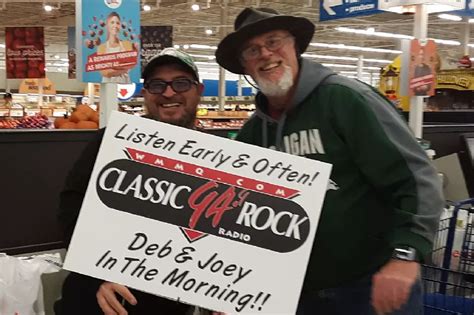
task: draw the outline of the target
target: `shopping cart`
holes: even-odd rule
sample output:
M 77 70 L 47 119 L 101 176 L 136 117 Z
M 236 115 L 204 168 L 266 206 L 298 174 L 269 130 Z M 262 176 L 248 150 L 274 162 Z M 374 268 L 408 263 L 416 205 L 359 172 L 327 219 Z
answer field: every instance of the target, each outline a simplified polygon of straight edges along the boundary
M 474 199 L 469 199 L 452 204 L 443 214 L 440 221 L 438 232 L 435 238 L 431 261 L 422 267 L 422 277 L 425 293 L 424 297 L 425 315 L 444 315 L 448 314 L 459 315 L 474 315 Z

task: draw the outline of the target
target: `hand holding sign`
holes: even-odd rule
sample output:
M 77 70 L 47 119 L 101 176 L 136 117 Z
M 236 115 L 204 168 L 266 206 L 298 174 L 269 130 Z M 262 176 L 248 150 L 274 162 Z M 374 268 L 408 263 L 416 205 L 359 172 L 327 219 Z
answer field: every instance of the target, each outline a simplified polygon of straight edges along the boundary
M 295 313 L 324 194 L 327 188 L 330 168 L 327 164 L 252 146 L 125 114 L 113 113 L 98 156 L 66 260 L 66 268 L 143 291 L 209 309 L 235 313 Z M 128 300 L 132 301 L 125 287 L 104 285 L 99 295 L 104 306 L 120 311 L 117 301 L 111 299 L 111 292 L 117 292 Z M 291 272 L 283 272 L 288 266 L 292 266 Z
M 117 298 L 117 294 L 126 300 L 129 304 L 135 305 L 137 302 L 135 298 L 127 287 L 119 284 L 108 282 L 104 282 L 100 287 L 97 293 L 97 300 L 100 307 L 105 315 L 120 314 L 126 314 L 126 311 L 121 302 Z

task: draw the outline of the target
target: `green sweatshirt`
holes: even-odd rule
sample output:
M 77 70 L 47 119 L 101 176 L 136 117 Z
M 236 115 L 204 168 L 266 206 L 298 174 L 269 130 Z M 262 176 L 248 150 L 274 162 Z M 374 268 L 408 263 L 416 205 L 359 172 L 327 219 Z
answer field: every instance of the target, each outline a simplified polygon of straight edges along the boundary
M 391 103 L 367 85 L 335 74 L 326 67 L 302 58 L 297 89 L 292 103 L 278 121 L 266 115 L 267 99 L 260 93 L 256 96 L 257 113 L 242 127 L 237 140 L 333 164 L 330 182 L 324 203 L 303 289 L 312 290 L 335 287 L 375 272 L 390 259 L 393 249 L 397 246 L 412 246 L 424 259 L 430 251 L 444 203 L 439 179 L 427 156 Z

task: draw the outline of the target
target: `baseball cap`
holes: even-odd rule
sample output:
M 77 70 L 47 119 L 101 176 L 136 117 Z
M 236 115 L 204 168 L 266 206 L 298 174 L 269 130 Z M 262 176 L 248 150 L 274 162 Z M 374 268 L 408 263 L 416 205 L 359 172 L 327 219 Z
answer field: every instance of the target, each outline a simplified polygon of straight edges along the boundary
M 198 69 L 194 62 L 193 58 L 188 54 L 180 50 L 170 47 L 164 49 L 150 60 L 143 70 L 142 75 L 144 82 L 148 82 L 147 81 L 157 67 L 166 64 L 178 64 L 183 65 L 185 70 L 191 74 L 192 74 L 195 79 L 199 81 Z

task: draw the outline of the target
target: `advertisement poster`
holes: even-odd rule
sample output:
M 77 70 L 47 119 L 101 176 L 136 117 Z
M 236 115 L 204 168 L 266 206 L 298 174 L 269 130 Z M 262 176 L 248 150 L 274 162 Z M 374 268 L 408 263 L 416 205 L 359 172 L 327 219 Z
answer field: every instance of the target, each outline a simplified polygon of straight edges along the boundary
M 75 27 L 68 27 L 67 33 L 68 37 L 68 78 L 71 79 L 75 79 L 76 77 L 76 44 Z
M 141 65 L 143 69 L 151 58 L 159 53 L 164 48 L 172 46 L 172 34 L 173 30 L 172 26 L 141 26 Z
M 45 62 L 44 39 L 44 31 L 42 27 L 6 27 L 5 30 L 6 54 L 6 61 L 7 79 L 40 78 L 45 78 Z
M 90 180 L 86 194 L 65 262 L 65 269 L 122 284 L 147 292 L 209 309 L 236 314 L 294 314 L 296 309 L 331 170 L 330 164 L 237 142 L 232 140 L 123 113 L 113 111 Z M 317 131 L 305 134 L 308 151 L 320 149 L 322 145 Z
M 422 45 L 419 40 L 411 40 L 410 53 L 409 80 L 409 96 L 432 96 L 435 92 L 436 72 L 438 60 L 437 56 L 436 45 L 433 40 L 428 40 L 425 45 Z
M 86 82 L 105 83 L 109 82 L 116 83 L 124 83 L 139 82 L 141 77 L 140 66 L 140 5 L 139 0 L 106 0 L 102 1 L 88 0 L 76 1 L 76 14 L 81 25 L 75 35 L 79 38 L 80 47 L 80 65 L 81 81 Z

